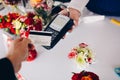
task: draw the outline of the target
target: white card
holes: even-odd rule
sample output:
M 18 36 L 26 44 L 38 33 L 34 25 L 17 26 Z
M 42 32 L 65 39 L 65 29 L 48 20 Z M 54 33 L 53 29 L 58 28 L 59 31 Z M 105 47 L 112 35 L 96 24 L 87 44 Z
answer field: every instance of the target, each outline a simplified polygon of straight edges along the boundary
M 43 46 L 50 46 L 51 44 L 52 32 L 42 31 L 30 31 L 29 39 L 30 38 L 32 40 L 33 44 L 39 44 Z

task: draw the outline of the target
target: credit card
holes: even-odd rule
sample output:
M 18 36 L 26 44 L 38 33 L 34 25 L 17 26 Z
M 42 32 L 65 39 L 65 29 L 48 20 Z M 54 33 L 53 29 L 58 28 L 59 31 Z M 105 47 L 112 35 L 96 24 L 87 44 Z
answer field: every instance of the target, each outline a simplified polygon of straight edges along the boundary
M 32 41 L 33 44 L 39 44 L 43 46 L 50 46 L 51 44 L 52 32 L 44 31 L 37 31 L 31 30 L 29 36 L 29 37 Z

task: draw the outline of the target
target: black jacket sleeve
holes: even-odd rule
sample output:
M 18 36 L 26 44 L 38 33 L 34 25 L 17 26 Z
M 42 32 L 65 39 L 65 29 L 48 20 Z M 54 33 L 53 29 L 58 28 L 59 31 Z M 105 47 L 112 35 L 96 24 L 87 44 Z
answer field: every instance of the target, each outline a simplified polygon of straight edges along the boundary
M 13 66 L 9 59 L 5 58 L 1 59 L 0 60 L 0 80 L 16 80 L 16 77 L 14 71 Z

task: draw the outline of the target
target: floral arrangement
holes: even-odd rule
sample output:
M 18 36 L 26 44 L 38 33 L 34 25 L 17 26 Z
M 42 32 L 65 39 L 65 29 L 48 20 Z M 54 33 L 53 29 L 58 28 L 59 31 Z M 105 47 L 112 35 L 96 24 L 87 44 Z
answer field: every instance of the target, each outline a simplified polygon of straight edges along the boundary
M 13 33 L 14 33 L 13 29 L 13 25 L 12 22 L 17 19 L 20 15 L 21 14 L 15 13 L 7 13 L 9 14 L 2 16 L 1 14 L 0 17 L 0 28 L 9 28 L 12 34 Z
M 34 8 L 35 12 L 41 16 L 43 20 L 43 25 L 46 25 L 49 21 L 50 19 L 51 21 L 51 14 L 50 16 L 53 4 L 53 0 L 30 0 L 30 3 L 33 8 Z
M 18 4 L 21 4 L 22 1 L 27 1 L 25 0 L 2 0 L 2 4 L 3 3 L 5 8 L 9 8 L 8 9 L 7 11 L 12 12 L 17 12 L 23 14 L 26 12 L 22 10 L 18 7 Z M 23 4 L 22 4 L 23 6 L 25 5 Z
M 5 31 L 13 35 L 19 36 L 22 37 L 26 37 L 26 39 L 29 35 L 29 31 L 31 30 L 35 30 L 40 31 L 42 30 L 42 24 L 41 17 L 31 12 L 28 13 L 24 15 L 21 15 L 17 13 L 7 13 L 9 14 L 2 16 L 1 14 L 0 17 L 0 27 L 1 29 L 5 29 Z M 37 51 L 35 50 L 35 46 L 33 44 L 29 44 L 29 54 L 30 54 L 27 59 L 27 61 L 31 61 L 35 59 L 37 56 Z M 10 43 L 12 40 L 12 39 L 9 35 L 7 38 L 8 48 L 10 44 Z
M 11 34 L 16 36 L 25 37 L 27 38 L 29 36 L 29 32 L 30 30 L 34 30 L 41 31 L 43 27 L 43 23 L 44 19 L 41 19 L 44 17 L 40 15 L 35 14 L 37 13 L 29 12 L 25 14 L 23 11 L 21 15 L 21 11 L 17 6 L 19 2 L 20 4 L 21 0 L 3 0 L 3 2 L 6 6 L 11 7 L 12 7 L 13 11 L 12 9 L 12 13 L 11 10 L 8 14 L 4 15 L 0 15 L 0 29 L 4 29 L 7 32 Z M 29 55 L 27 59 L 27 61 L 31 61 L 34 60 L 37 56 L 37 52 L 34 45 L 33 44 L 29 44 Z M 7 35 L 7 39 L 6 37 L 8 48 L 10 44 L 13 39 L 13 38 L 10 37 L 12 36 Z M 35 1 L 33 2 L 37 1 L 37 3 L 42 4 L 46 2 L 47 1 L 39 0 L 32 0 L 30 1 Z M 41 8 L 43 8 L 44 11 L 45 9 L 45 5 Z M 16 10 L 18 11 L 14 11 L 14 9 Z M 26 0 L 25 0 L 26 2 L 28 1 Z M 18 12 L 19 10 L 19 14 Z M 40 2 L 42 3 L 39 3 Z
M 21 0 L 3 0 L 5 4 L 10 5 L 14 5 L 18 4 Z
M 27 32 L 25 31 L 34 30 L 41 31 L 42 29 L 42 22 L 41 17 L 31 12 L 28 13 L 24 15 L 21 15 L 17 13 L 8 13 L 8 15 L 3 15 L 5 16 L 0 15 L 0 28 L 5 28 L 8 32 L 9 30 L 9 33 L 17 35 L 23 35 L 23 33 Z
M 86 71 L 82 70 L 84 71 L 82 71 L 79 73 L 73 73 L 73 75 L 71 79 L 72 80 L 99 80 L 99 76 L 96 74 L 92 72 Z
M 68 55 L 68 58 L 71 59 L 75 59 L 75 60 L 79 67 L 86 67 L 88 65 L 93 63 L 94 61 L 94 55 L 91 50 L 92 49 L 89 49 L 87 44 L 83 43 L 80 43 L 79 46 L 73 48 Z
M 42 29 L 42 22 L 41 17 L 31 12 L 28 13 L 19 17 L 15 20 L 12 22 L 13 26 L 15 29 L 17 35 L 22 34 L 26 31 L 32 30 L 41 31 Z
M 27 7 L 26 9 L 26 4 L 28 8 L 28 4 L 30 8 L 31 6 L 31 10 L 35 12 L 41 16 L 42 18 L 42 25 L 44 25 L 44 26 L 48 23 L 50 23 L 48 22 L 52 19 L 51 12 L 51 11 L 53 7 L 53 0 L 5 0 L 1 1 L 7 6 L 4 7 L 7 7 L 12 8 L 12 12 L 18 12 L 22 14 L 26 13 Z M 23 5 L 25 10 L 21 10 L 19 6 L 18 7 L 18 3 Z
M 30 3 L 32 7 L 42 10 L 46 11 L 50 11 L 52 7 L 53 4 L 53 0 L 30 0 Z

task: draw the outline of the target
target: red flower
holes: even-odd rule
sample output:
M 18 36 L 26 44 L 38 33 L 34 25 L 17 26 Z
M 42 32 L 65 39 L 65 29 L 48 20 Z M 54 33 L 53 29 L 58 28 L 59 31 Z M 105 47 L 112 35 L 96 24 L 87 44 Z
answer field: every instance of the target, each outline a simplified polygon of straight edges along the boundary
M 73 51 L 69 53 L 68 57 L 69 59 L 76 58 L 74 57 L 78 54 L 74 51 Z
M 79 47 L 84 48 L 88 46 L 88 45 L 84 43 L 80 43 L 79 46 Z
M 83 70 L 82 72 L 78 73 L 74 73 L 71 79 L 74 80 L 99 80 L 99 78 L 96 74 L 92 72 L 88 72 Z
M 3 24 L 0 23 L 0 28 L 4 28 Z
M 88 62 L 91 63 L 92 63 L 92 58 L 88 58 Z
M 14 34 L 16 34 L 15 28 L 11 27 L 10 28 L 10 32 Z
M 32 18 L 36 15 L 34 13 L 30 12 L 27 14 L 28 19 L 29 18 Z
M 0 16 L 0 28 L 4 28 L 5 26 L 4 27 L 5 22 L 5 18 L 4 20 L 3 16 Z
M 31 61 L 35 59 L 37 56 L 37 52 L 34 48 L 34 50 L 29 50 L 29 55 L 27 59 L 27 61 Z
M 5 28 L 9 28 L 14 26 L 9 22 L 7 22 L 4 24 Z
M 79 80 L 79 77 L 78 79 L 79 75 L 78 73 L 74 73 L 73 77 L 72 75 L 72 80 Z
M 28 25 L 32 25 L 34 22 L 33 18 L 28 18 L 25 20 L 25 24 Z
M 2 16 L 0 16 L 0 28 L 7 28 L 11 29 L 12 26 L 13 28 L 12 24 L 12 21 L 18 18 L 19 16 L 19 14 L 17 13 L 8 13 L 8 15 Z M 11 33 L 12 32 L 14 32 L 12 28 Z
M 41 20 L 37 20 L 35 26 L 34 24 L 35 30 L 40 31 L 42 30 L 42 24 Z
M 8 13 L 8 16 L 13 20 L 17 19 L 20 15 L 19 13 Z

